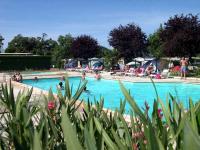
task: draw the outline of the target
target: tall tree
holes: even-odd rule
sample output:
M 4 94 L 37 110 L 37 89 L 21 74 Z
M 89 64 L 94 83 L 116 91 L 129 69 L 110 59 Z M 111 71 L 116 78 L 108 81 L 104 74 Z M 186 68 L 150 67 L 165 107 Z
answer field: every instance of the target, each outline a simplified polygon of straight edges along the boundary
M 145 55 L 147 53 L 146 46 L 147 42 L 146 40 L 146 36 L 142 31 L 140 27 L 134 24 L 129 24 L 125 26 L 120 25 L 119 27 L 112 30 L 109 35 L 109 39 L 108 40 L 110 45 L 118 51 L 119 58 L 120 57 L 124 57 L 126 62 L 131 61 L 132 59 L 132 58 Z
M 97 57 L 100 57 L 98 58 L 103 57 L 104 57 L 109 53 L 112 51 L 112 50 L 108 48 L 103 46 L 99 46 L 99 54 L 98 52 Z
M 32 37 L 25 37 L 19 34 L 20 35 L 15 36 L 8 44 L 8 46 L 5 52 L 10 53 L 30 53 L 42 55 L 51 55 L 51 53 L 57 44 L 57 42 L 51 39 L 43 39 L 43 37 L 36 37 L 38 38 Z
M 169 56 L 186 56 L 186 55 L 190 57 L 200 53 L 200 21 L 197 15 L 195 15 L 195 16 L 191 14 L 186 15 L 180 14 L 182 15 L 174 15 L 176 16 L 170 18 L 164 25 L 164 28 L 161 33 L 160 31 L 160 36 L 163 43 L 164 53 L 168 55 Z
M 42 33 L 42 36 L 41 37 L 37 37 L 37 45 L 36 52 L 33 52 L 39 55 L 51 55 L 57 45 L 57 42 L 52 39 L 51 38 L 47 39 L 48 35 L 46 33 Z
M 8 46 L 5 51 L 5 52 L 10 53 L 31 53 L 35 51 L 37 44 L 37 39 L 33 37 L 24 37 L 20 34 L 19 34 L 13 38 L 8 44 Z
M 0 33 L 0 54 L 2 52 L 3 46 L 3 41 L 4 39 L 2 35 Z
M 159 29 L 155 32 L 152 34 L 150 34 L 147 40 L 148 42 L 147 50 L 148 50 L 150 54 L 156 58 L 160 58 L 160 57 L 164 56 L 162 45 L 163 44 L 160 38 L 160 32 L 162 32 L 163 28 L 162 29 L 162 24 Z
M 60 68 L 61 66 L 61 60 L 66 58 L 70 58 L 71 56 L 71 54 L 69 52 L 72 44 L 73 38 L 70 34 L 68 34 L 64 36 L 61 35 L 59 36 L 57 42 L 58 40 L 58 45 L 54 50 L 52 56 L 52 60 L 53 64 L 57 65 L 55 66 L 58 67 Z
M 70 48 L 70 53 L 72 54 L 74 58 L 82 58 L 86 59 L 97 56 L 97 55 L 99 52 L 99 48 L 97 40 L 96 40 L 90 36 L 86 35 L 83 35 L 79 36 L 73 40 L 71 50 Z

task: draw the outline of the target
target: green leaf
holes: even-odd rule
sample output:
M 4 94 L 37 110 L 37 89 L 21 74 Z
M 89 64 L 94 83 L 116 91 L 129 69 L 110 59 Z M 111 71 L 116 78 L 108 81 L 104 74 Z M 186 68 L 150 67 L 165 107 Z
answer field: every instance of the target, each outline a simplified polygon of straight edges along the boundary
M 190 109 L 190 113 L 192 125 L 193 130 L 196 132 L 198 131 L 196 119 L 195 110 L 192 100 L 190 98 L 189 102 L 190 106 L 189 109 L 190 107 L 189 111 Z
M 69 150 L 82 150 L 82 147 L 78 139 L 77 134 L 73 127 L 71 122 L 70 121 L 70 120 L 64 107 L 62 107 L 62 117 L 61 124 L 63 132 L 66 145 L 66 148 Z
M 96 144 L 95 140 L 94 135 L 90 134 L 86 126 L 84 129 L 84 136 L 86 148 L 89 150 L 97 150 Z
M 120 138 L 114 130 L 115 129 L 111 128 L 111 132 L 116 142 L 118 147 L 119 147 L 120 150 L 127 150 L 128 149 L 122 142 Z
M 42 150 L 42 147 L 40 141 L 39 135 L 37 131 L 35 129 L 34 135 L 34 139 L 33 144 L 34 142 L 33 146 L 33 150 Z
M 94 118 L 94 121 L 97 129 L 100 134 L 102 134 L 106 144 L 108 145 L 110 149 L 114 150 L 118 150 L 118 148 L 115 143 L 114 143 L 106 132 L 101 125 L 97 118 Z
M 189 121 L 186 120 L 184 129 L 184 133 L 183 148 L 185 150 L 190 150 L 188 149 L 195 150 L 199 150 L 200 148 L 200 138 L 197 132 L 195 132 L 193 128 L 192 127 L 192 126 Z
M 122 121 L 123 127 L 125 129 L 125 133 L 127 140 L 127 144 L 130 149 L 132 146 L 132 139 L 130 135 L 130 134 L 127 123 L 126 122 L 123 116 L 118 112 L 118 115 L 121 121 Z
M 70 86 L 68 78 L 66 78 L 65 83 L 65 94 L 70 101 L 71 98 L 71 93 Z
M 133 109 L 136 114 L 141 118 L 144 123 L 148 121 L 147 120 L 145 116 L 137 105 L 135 101 L 130 95 L 126 88 L 125 88 L 121 82 L 119 82 L 120 86 L 121 89 L 126 99 L 129 103 Z
M 85 86 L 86 88 L 87 81 L 84 81 L 83 86 L 82 84 L 81 88 L 78 88 L 75 94 L 72 99 L 75 100 L 77 100 L 80 96 L 84 90 Z
M 162 110 L 166 120 L 166 122 L 168 125 L 170 129 L 169 132 L 173 135 L 171 136 L 175 136 L 175 135 L 172 123 L 171 122 L 170 111 L 169 113 L 168 109 L 166 109 L 164 104 L 159 98 L 158 100 L 162 108 Z

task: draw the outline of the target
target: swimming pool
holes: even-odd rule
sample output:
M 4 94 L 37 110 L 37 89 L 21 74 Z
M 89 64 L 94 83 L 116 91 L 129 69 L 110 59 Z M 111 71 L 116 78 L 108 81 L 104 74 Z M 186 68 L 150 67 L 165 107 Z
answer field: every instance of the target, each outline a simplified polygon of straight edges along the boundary
M 103 98 L 104 96 L 104 107 L 110 109 L 114 110 L 120 106 L 120 99 L 124 99 L 124 97 L 120 89 L 118 81 L 112 80 L 100 79 L 102 80 L 98 81 L 94 78 L 85 78 L 88 80 L 87 87 L 87 89 L 91 92 L 87 93 L 83 92 L 81 96 L 84 100 L 88 100 L 89 97 L 90 101 L 94 102 L 94 96 L 98 101 L 102 95 Z M 183 102 L 184 106 L 187 107 L 189 98 L 193 98 L 192 99 L 194 102 L 200 100 L 200 85 L 195 84 L 175 83 L 155 83 L 158 93 L 160 98 L 165 102 L 168 95 L 170 93 L 174 96 L 176 96 L 178 100 Z M 132 95 L 139 106 L 142 107 L 144 106 L 144 102 L 147 101 L 150 106 L 153 106 L 153 102 L 156 97 L 155 91 L 152 83 L 141 83 L 123 82 L 124 86 L 128 89 L 130 89 L 131 95 Z M 39 79 L 38 82 L 37 82 L 33 80 L 24 80 L 23 83 L 26 84 L 45 90 L 49 90 L 51 87 L 54 93 L 58 92 L 57 91 L 56 86 L 61 81 L 57 78 L 49 78 L 47 79 Z M 69 80 L 71 86 L 73 83 L 73 92 L 77 88 L 81 78 L 79 77 L 70 77 Z M 127 104 L 126 108 L 127 112 L 129 110 L 129 106 Z

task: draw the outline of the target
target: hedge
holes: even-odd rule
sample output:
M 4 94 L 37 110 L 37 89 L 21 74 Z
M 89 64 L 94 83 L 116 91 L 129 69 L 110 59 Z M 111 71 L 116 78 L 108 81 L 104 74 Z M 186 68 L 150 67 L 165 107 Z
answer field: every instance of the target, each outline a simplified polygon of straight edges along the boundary
M 35 69 L 49 69 L 51 65 L 51 57 L 49 56 L 27 55 L 28 56 L 20 55 L 0 55 L 0 70 L 18 70 Z

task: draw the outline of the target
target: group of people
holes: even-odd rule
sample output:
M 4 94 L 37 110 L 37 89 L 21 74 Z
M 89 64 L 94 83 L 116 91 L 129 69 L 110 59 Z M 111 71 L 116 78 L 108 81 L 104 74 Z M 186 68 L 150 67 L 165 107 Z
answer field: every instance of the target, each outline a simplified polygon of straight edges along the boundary
M 99 72 L 97 70 L 95 73 L 95 78 L 98 80 L 102 79 L 101 78 L 101 76 Z M 82 80 L 85 80 L 86 77 L 86 73 L 84 71 L 82 74 Z
M 97 70 L 95 73 L 95 78 L 98 80 L 102 79 L 101 78 L 101 76 Z M 82 80 L 84 80 L 86 79 L 86 73 L 84 71 L 82 74 L 82 78 L 81 76 Z M 88 93 L 89 95 L 90 93 L 90 92 L 87 88 L 86 86 L 84 89 L 84 92 Z
M 147 67 L 146 68 L 146 69 L 140 66 L 136 68 L 132 68 L 126 67 L 125 73 L 126 72 L 134 73 L 136 75 L 134 76 L 139 76 L 139 74 L 150 75 L 154 73 L 156 69 L 154 65 L 152 63 Z
M 19 73 L 21 72 L 18 72 L 14 73 L 14 74 L 11 79 L 13 80 L 11 81 L 22 82 L 23 78 L 21 74 Z

